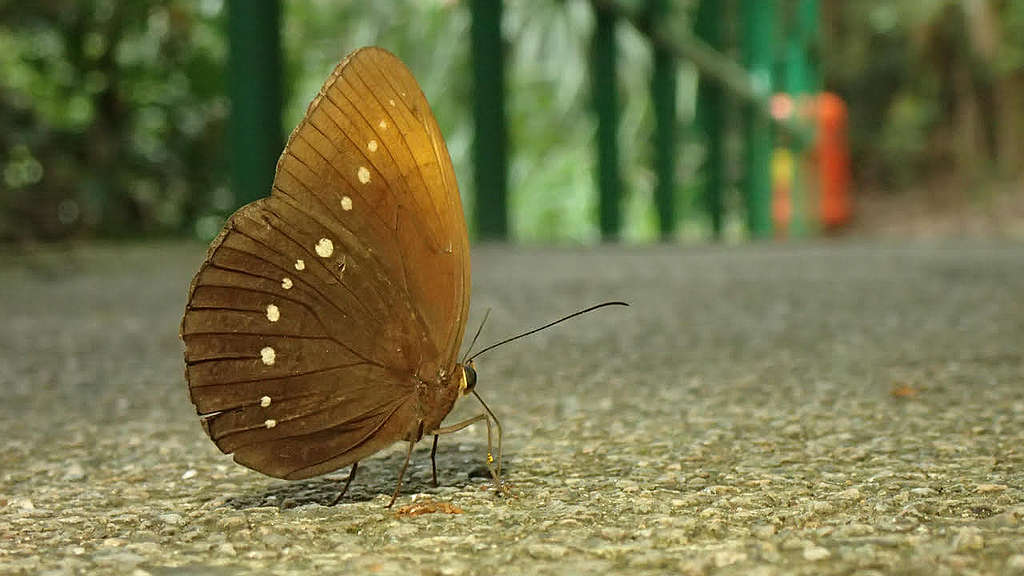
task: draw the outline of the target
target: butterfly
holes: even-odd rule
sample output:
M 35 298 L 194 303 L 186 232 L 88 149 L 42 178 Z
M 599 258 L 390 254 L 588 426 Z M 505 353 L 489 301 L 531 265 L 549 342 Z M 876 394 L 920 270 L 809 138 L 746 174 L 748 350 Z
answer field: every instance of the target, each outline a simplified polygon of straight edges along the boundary
M 470 260 L 468 237 L 453 166 L 443 138 L 426 99 L 411 73 L 395 55 L 371 46 L 351 53 L 335 68 L 292 133 L 279 160 L 270 196 L 246 205 L 229 218 L 191 284 L 181 328 L 190 397 L 210 438 L 238 463 L 276 478 L 303 479 L 351 466 L 350 483 L 361 459 L 401 440 L 409 443 L 406 466 L 414 444 L 425 435 L 446 432 L 441 423 L 460 396 L 473 392 L 476 378 L 472 363 L 457 363 L 469 308 Z M 484 413 L 461 426 L 487 418 Z
M 499 421 L 475 391 L 477 377 L 472 358 L 488 350 L 593 309 L 622 302 L 597 305 L 458 359 L 470 303 L 470 259 L 468 235 L 452 162 L 429 104 L 411 73 L 398 58 L 381 48 L 369 47 L 352 52 L 334 69 L 290 136 L 279 160 L 270 196 L 245 205 L 229 218 L 191 283 L 180 332 L 185 347 L 186 381 L 204 429 L 219 449 L 240 464 L 270 476 L 294 481 L 352 466 L 335 504 L 348 489 L 361 460 L 399 441 L 409 445 L 389 507 L 396 501 L 415 444 L 426 435 L 434 435 L 431 459 L 435 486 L 437 437 L 483 421 L 488 429 L 487 465 L 496 487 L 500 487 L 502 433 Z M 485 409 L 475 417 L 445 427 L 441 424 L 459 398 L 472 393 Z M 497 431 L 497 460 L 493 455 L 492 421 Z

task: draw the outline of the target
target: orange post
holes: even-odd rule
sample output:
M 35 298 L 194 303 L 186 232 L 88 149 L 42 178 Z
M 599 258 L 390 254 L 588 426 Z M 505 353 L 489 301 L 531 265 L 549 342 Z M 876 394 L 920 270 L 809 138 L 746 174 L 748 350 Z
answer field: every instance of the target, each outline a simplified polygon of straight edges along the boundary
M 847 144 L 847 113 L 845 104 L 840 97 L 831 93 L 818 94 L 815 110 L 818 124 L 818 136 L 815 148 L 815 155 L 818 166 L 820 192 L 819 215 L 821 224 L 826 231 L 834 231 L 849 222 L 852 215 L 850 192 L 850 177 L 849 156 Z

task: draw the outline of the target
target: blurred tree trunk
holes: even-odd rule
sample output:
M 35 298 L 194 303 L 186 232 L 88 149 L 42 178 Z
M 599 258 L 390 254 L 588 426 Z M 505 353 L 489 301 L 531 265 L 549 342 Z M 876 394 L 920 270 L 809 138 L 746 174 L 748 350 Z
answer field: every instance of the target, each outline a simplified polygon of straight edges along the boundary
M 999 128 L 998 138 L 999 146 L 999 165 L 1002 173 L 1007 175 L 1020 174 L 1024 169 L 1024 145 L 1022 141 L 1024 133 L 1024 105 L 1022 101 L 1024 93 L 1024 72 L 1018 72 L 1006 76 L 1000 80 L 996 89 L 996 94 L 1000 119 L 998 124 Z
M 995 70 L 998 44 L 1001 32 L 997 16 L 994 12 L 995 8 L 990 0 L 968 0 L 962 4 L 965 15 L 965 22 L 969 47 L 967 58 L 977 108 L 982 150 L 987 153 L 989 164 L 994 166 L 999 162 L 1003 152 L 1000 148 L 999 134 L 1000 108 L 997 101 L 998 75 Z
M 1024 131 L 1024 101 L 1021 96 L 1024 85 L 1024 70 L 1001 70 L 1001 53 L 1007 41 L 1006 20 L 1003 16 L 1010 16 L 1009 11 L 1014 9 L 1013 2 L 986 0 L 967 0 L 964 5 L 968 23 L 971 52 L 975 66 L 976 87 L 983 98 L 987 114 L 986 139 L 996 167 L 1005 175 L 1024 168 L 1024 150 L 1020 145 L 1020 136 Z
M 949 3 L 930 28 L 932 58 L 939 72 L 945 113 L 946 142 L 957 166 L 966 175 L 990 173 L 994 169 L 1008 175 L 1021 167 L 1020 135 L 1022 131 L 1021 73 L 1017 71 L 1001 71 L 999 66 L 1000 48 L 1004 43 L 1003 21 L 999 13 L 1000 4 L 991 0 L 966 0 L 961 3 Z
M 94 96 L 94 122 L 86 134 L 89 165 L 94 173 L 113 177 L 106 179 L 99 190 L 102 203 L 100 227 L 116 234 L 139 232 L 141 214 L 128 189 L 129 184 L 121 177 L 123 172 L 117 164 L 130 161 L 130 155 L 125 153 L 124 146 L 125 124 L 127 112 L 122 104 L 120 92 L 120 75 L 115 56 L 123 34 L 125 24 L 124 3 L 118 2 L 112 5 L 111 14 L 106 23 L 93 22 L 90 28 L 103 30 L 106 43 L 103 51 L 96 60 L 94 70 L 102 74 L 105 79 L 105 87 Z M 90 68 L 86 66 L 79 70 L 84 72 Z

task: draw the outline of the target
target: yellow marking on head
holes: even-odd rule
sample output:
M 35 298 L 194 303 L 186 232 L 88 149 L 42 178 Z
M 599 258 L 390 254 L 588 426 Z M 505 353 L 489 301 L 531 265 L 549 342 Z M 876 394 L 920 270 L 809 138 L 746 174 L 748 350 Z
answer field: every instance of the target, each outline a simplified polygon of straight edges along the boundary
M 460 395 L 464 394 L 468 387 L 468 384 L 465 369 L 460 366 L 460 374 L 458 388 Z

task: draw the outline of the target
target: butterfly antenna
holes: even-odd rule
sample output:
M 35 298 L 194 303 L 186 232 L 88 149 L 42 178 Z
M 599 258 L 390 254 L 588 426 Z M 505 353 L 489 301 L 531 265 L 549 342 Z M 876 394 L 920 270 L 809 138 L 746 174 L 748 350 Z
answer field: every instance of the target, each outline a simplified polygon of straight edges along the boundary
M 466 361 L 470 361 L 484 353 L 490 350 L 524 337 L 546 329 L 565 321 L 601 308 L 612 306 L 629 306 L 628 303 L 620 301 L 611 301 L 595 305 L 568 315 L 545 325 L 506 339 L 486 347 L 469 357 Z
M 480 334 L 490 314 L 491 308 L 489 308 L 485 311 L 485 315 L 478 328 L 473 338 L 469 347 L 464 355 L 461 363 L 465 363 L 467 358 L 475 345 Z

